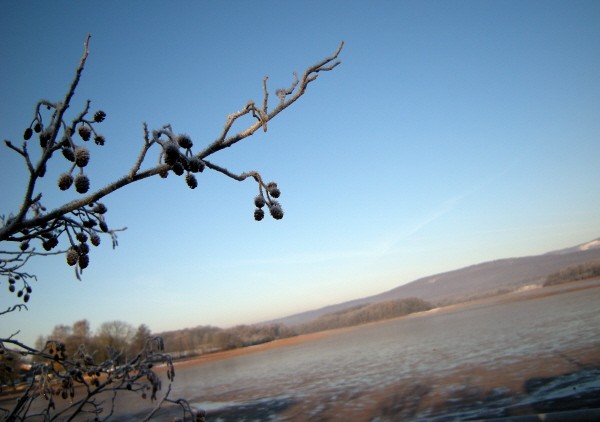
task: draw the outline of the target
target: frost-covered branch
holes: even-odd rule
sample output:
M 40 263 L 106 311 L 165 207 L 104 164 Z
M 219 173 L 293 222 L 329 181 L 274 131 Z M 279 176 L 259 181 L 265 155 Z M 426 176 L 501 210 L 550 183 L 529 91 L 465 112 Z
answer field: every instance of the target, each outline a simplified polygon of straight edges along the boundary
M 68 264 L 74 267 L 77 278 L 89 264 L 90 246 L 99 246 L 102 236 L 110 236 L 113 247 L 117 244 L 117 232 L 124 229 L 109 228 L 105 215 L 108 210 L 103 201 L 112 193 L 136 182 L 158 175 L 165 178 L 171 173 L 182 177 L 191 189 L 197 188 L 199 174 L 207 167 L 238 181 L 244 180 L 251 176 L 258 183 L 259 193 L 255 200 L 254 218 L 261 221 L 264 216 L 263 208 L 266 204 L 275 220 L 283 218 L 283 210 L 277 199 L 281 193 L 275 182 L 265 183 L 259 172 L 255 171 L 237 174 L 207 160 L 208 157 L 252 135 L 261 127 L 265 132 L 270 121 L 304 94 L 309 83 L 315 80 L 320 72 L 332 70 L 340 63 L 337 59 L 343 46 L 342 42 L 333 55 L 308 68 L 300 80 L 294 73 L 294 81 L 289 88 L 276 90 L 279 103 L 269 112 L 268 77 L 263 78 L 263 100 L 260 108 L 251 100 L 243 109 L 229 115 L 222 131 L 215 141 L 194 153 L 194 143 L 189 135 L 175 132 L 169 124 L 153 131 L 143 124 L 143 141 L 139 154 L 128 173 L 100 189 L 90 192 L 90 181 L 86 171 L 93 151 L 88 146 L 92 138 L 96 147 L 102 147 L 107 141 L 97 128 L 106 119 L 106 113 L 100 109 L 92 114 L 89 100 L 71 122 L 67 123 L 65 116 L 83 73 L 89 53 L 90 35 L 84 41 L 84 51 L 62 103 L 40 100 L 36 105 L 32 121 L 24 131 L 22 146 L 5 139 L 5 146 L 22 157 L 29 172 L 29 176 L 23 202 L 16 213 L 0 218 L 0 276 L 6 276 L 11 286 L 21 282 L 21 287 L 12 289 L 25 299 L 31 294 L 31 286 L 27 281 L 36 277 L 20 270 L 31 257 L 63 253 Z M 54 158 L 62 161 L 65 171 L 58 175 L 57 188 L 63 191 L 75 190 L 78 197 L 48 211 L 42 202 L 43 194 L 38 189 L 39 179 L 45 177 L 48 161 Z M 235 134 L 230 133 L 234 123 L 244 116 L 251 116 L 255 123 Z M 39 158 L 35 163 L 30 152 L 34 135 L 39 139 Z M 158 148 L 158 162 L 148 167 L 144 167 L 152 148 Z M 42 247 L 43 251 L 36 248 L 36 244 Z M 11 249 L 7 244 L 15 245 Z
M 104 201 L 112 193 L 129 185 L 157 175 L 165 179 L 171 174 L 182 176 L 189 189 L 198 188 L 198 177 L 207 168 L 240 182 L 250 178 L 258 184 L 258 194 L 254 199 L 254 219 L 260 222 L 265 216 L 264 207 L 278 221 L 284 214 L 278 199 L 281 194 L 276 182 L 265 182 L 258 170 L 237 173 L 206 159 L 214 154 L 252 135 L 261 128 L 266 132 L 270 121 L 304 94 L 308 86 L 321 72 L 333 70 L 341 62 L 337 59 L 343 46 L 342 42 L 333 55 L 308 68 L 299 80 L 295 72 L 292 86 L 275 91 L 280 102 L 269 112 L 269 94 L 266 77 L 262 80 L 263 96 L 261 107 L 251 100 L 240 110 L 229 115 L 222 131 L 209 145 L 194 152 L 194 143 L 188 134 L 177 132 L 169 125 L 153 130 L 143 123 L 143 141 L 138 155 L 128 172 L 102 188 L 92 191 L 88 174 L 93 148 L 102 148 L 108 140 L 98 131 L 108 115 L 102 110 L 92 111 L 90 101 L 68 122 L 66 116 L 86 65 L 91 37 L 87 35 L 84 44 L 84 49 L 73 78 L 62 101 L 54 102 L 43 99 L 35 105 L 33 118 L 24 131 L 21 146 L 5 139 L 5 146 L 22 159 L 28 175 L 23 201 L 15 212 L 0 216 L 0 285 L 5 279 L 9 293 L 27 303 L 33 290 L 31 282 L 37 279 L 36 275 L 26 272 L 26 266 L 32 258 L 61 254 L 74 269 L 77 279 L 90 262 L 90 250 L 101 245 L 101 239 L 109 237 L 114 249 L 117 245 L 117 233 L 126 228 L 110 228 L 106 218 L 108 209 Z M 113 415 L 117 395 L 126 391 L 158 401 L 157 406 L 145 419 L 150 419 L 163 404 L 170 403 L 181 407 L 183 420 L 203 421 L 204 412 L 190 406 L 184 399 L 169 399 L 170 385 L 165 395 L 159 400 L 157 395 L 161 387 L 161 380 L 152 368 L 157 364 L 165 365 L 169 384 L 175 375 L 171 357 L 165 353 L 162 338 L 151 338 L 139 354 L 124 364 L 116 364 L 123 360 L 119 350 L 110 350 L 108 360 L 96 362 L 92 351 L 81 345 L 75 354 L 67 355 L 64 342 L 49 340 L 41 350 L 22 344 L 15 337 L 18 332 L 0 340 L 0 370 L 20 356 L 35 358 L 30 382 L 11 409 L 0 408 L 0 417 L 12 422 L 33 418 L 46 421 L 72 420 L 78 415 L 105 420 Z M 73 192 L 74 198 L 49 211 L 41 202 L 44 196 L 38 184 L 43 177 L 56 177 L 56 189 Z M 253 124 L 236 133 L 231 133 L 234 123 L 245 116 L 251 116 Z M 18 304 L 0 312 L 0 316 L 27 308 L 24 304 Z M 61 167 L 63 171 L 56 175 L 47 174 L 51 158 L 55 160 L 51 168 Z M 155 151 L 156 162 L 146 164 L 151 151 Z
M 148 337 L 142 350 L 133 358 L 121 365 L 117 364 L 120 358 L 120 351 L 112 350 L 108 360 L 101 362 L 96 362 L 93 354 L 82 345 L 72 357 L 68 355 L 64 343 L 57 341 L 48 341 L 42 350 L 37 350 L 11 338 L 0 339 L 0 366 L 5 365 L 5 358 L 10 355 L 30 356 L 35 360 L 31 370 L 32 376 L 26 388 L 12 408 L 0 408 L 0 417 L 7 421 L 34 420 L 72 420 L 78 415 L 83 413 L 93 415 L 92 419 L 99 418 L 106 421 L 115 411 L 115 399 L 119 393 L 125 392 L 153 401 L 157 401 L 157 407 L 148 416 L 147 420 L 165 403 L 177 404 L 185 414 L 195 417 L 203 412 L 191 406 L 183 399 L 174 400 L 168 398 L 175 375 L 175 370 L 171 356 L 164 352 L 164 343 L 161 337 Z M 164 366 L 168 382 L 167 393 L 159 399 L 158 395 L 162 387 L 162 382 L 155 368 Z M 107 394 L 111 399 L 107 400 Z

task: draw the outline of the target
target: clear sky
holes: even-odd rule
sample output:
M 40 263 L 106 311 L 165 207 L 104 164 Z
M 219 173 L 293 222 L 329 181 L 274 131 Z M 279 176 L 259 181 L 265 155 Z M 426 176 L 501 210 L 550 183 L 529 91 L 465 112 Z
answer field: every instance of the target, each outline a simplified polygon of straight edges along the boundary
M 269 123 L 269 130 L 213 156 L 211 160 L 236 172 L 256 169 L 281 186 L 284 220 L 253 221 L 255 182 L 239 183 L 206 170 L 193 192 L 178 178 L 147 180 L 115 193 L 105 200 L 110 227 L 127 227 L 114 251 L 107 240 L 90 254 L 91 262 L 80 283 L 62 257 L 33 260 L 28 270 L 38 276 L 28 311 L 1 317 L 0 336 L 21 330 L 19 338 L 27 342 L 51 331 L 54 325 L 87 318 L 95 329 L 103 322 L 120 318 L 136 326 L 144 322 L 155 332 L 206 324 L 221 326 L 258 322 L 374 294 L 425 276 L 493 259 L 537 254 L 586 242 L 600 236 L 600 2 L 596 1 L 474 1 L 160 1 L 0 2 L 0 138 L 19 142 L 39 99 L 61 100 L 80 60 L 86 33 L 91 32 L 90 56 L 71 111 L 73 117 L 88 98 L 109 116 L 100 128 L 108 141 L 103 148 L 91 148 L 90 174 L 93 190 L 127 173 L 142 144 L 142 122 L 157 128 L 168 122 L 202 146 L 218 137 L 227 115 L 242 108 L 250 98 L 262 102 L 262 77 L 268 74 L 271 90 L 290 85 L 294 73 L 333 53 L 343 39 L 342 66 L 319 77 L 302 99 Z M 3 147 L 0 151 L 0 214 L 16 210 L 25 187 L 23 164 L 17 155 Z M 44 203 L 50 208 L 73 198 L 54 186 L 62 166 L 50 167 Z M 14 302 L 1 280 L 0 309 Z

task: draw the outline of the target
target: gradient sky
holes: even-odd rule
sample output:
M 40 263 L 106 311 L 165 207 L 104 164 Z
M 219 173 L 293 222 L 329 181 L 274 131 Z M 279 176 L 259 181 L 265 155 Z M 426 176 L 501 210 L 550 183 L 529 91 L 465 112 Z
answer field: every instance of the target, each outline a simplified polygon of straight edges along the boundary
M 91 32 L 90 57 L 70 111 L 73 118 L 88 98 L 109 116 L 99 128 L 108 140 L 104 148 L 91 148 L 90 173 L 93 190 L 127 173 L 142 143 L 142 122 L 155 129 L 169 122 L 176 132 L 188 133 L 199 148 L 218 137 L 227 115 L 242 108 L 250 98 L 262 102 L 262 77 L 268 74 L 271 90 L 291 84 L 293 71 L 304 72 L 305 68 L 334 52 L 343 39 L 342 66 L 318 77 L 305 96 L 269 124 L 269 130 L 213 156 L 211 160 L 236 172 L 259 169 L 266 179 L 279 182 L 285 219 L 253 221 L 253 199 L 258 189 L 252 181 L 240 183 L 206 170 L 196 190 L 189 190 L 181 178 L 146 180 L 105 198 L 110 227 L 127 227 L 114 251 L 107 240 L 92 252 L 90 266 L 79 283 L 62 257 L 32 260 L 29 271 L 38 275 L 28 311 L 1 317 L 0 337 L 22 330 L 17 338 L 32 342 L 39 334 L 49 334 L 54 325 L 87 318 L 95 330 L 102 322 L 117 319 L 148 326 L 155 332 L 207 324 L 225 327 L 241 323 L 254 323 L 378 293 L 425 276 L 489 260 L 542 253 L 589 241 L 600 236 L 600 7 L 599 1 L 477 1 L 222 1 L 0 2 L 0 138 L 19 142 L 39 99 L 62 100 L 82 53 L 86 33 Z M 4 146 L 0 150 L 0 214 L 17 210 L 25 184 L 23 162 Z M 64 162 L 60 159 L 47 175 L 44 203 L 49 209 L 73 198 L 54 186 Z M 15 303 L 1 280 L 0 309 Z

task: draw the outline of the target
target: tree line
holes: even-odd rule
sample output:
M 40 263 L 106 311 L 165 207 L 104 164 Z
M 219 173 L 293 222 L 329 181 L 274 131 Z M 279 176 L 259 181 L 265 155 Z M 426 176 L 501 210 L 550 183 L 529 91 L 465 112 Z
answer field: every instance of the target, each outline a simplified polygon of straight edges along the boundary
M 88 356 L 94 362 L 98 363 L 110 360 L 115 365 L 121 365 L 144 349 L 146 341 L 152 336 L 150 329 L 144 324 L 139 325 L 137 329 L 127 322 L 116 320 L 102 323 L 96 331 L 92 332 L 88 319 L 83 319 L 75 322 L 71 325 L 60 324 L 55 326 L 49 336 L 39 336 L 35 343 L 35 348 L 44 353 L 57 356 L 59 352 L 61 360 L 80 355 Z M 0 382 L 4 385 L 13 385 L 17 381 L 27 377 L 26 369 L 29 363 L 21 354 L 5 347 L 0 349 Z M 33 355 L 31 363 L 43 362 L 43 355 Z
M 544 286 L 548 286 L 565 283 L 581 280 L 595 278 L 600 278 L 600 261 L 594 261 L 574 266 L 568 267 L 555 273 L 549 275 L 545 281 Z
M 251 346 L 297 335 L 295 330 L 284 325 L 285 324 L 271 324 L 239 325 L 225 329 L 212 326 L 200 326 L 160 333 L 160 336 L 165 340 L 166 352 L 171 354 L 175 358 L 182 358 L 219 351 Z
M 144 348 L 145 342 L 152 334 L 148 326 L 141 323 L 137 328 L 126 322 L 119 320 L 108 321 L 101 324 L 95 332 L 91 331 L 90 323 L 86 318 L 75 322 L 71 325 L 60 324 L 56 325 L 48 336 L 39 336 L 35 343 L 36 350 L 46 350 L 55 343 L 64 345 L 64 356 L 73 356 L 82 349 L 96 361 L 101 362 L 110 359 L 114 360 L 117 355 L 115 364 L 121 364 Z
M 421 299 L 417 298 L 406 298 L 356 306 L 321 316 L 315 320 L 295 327 L 296 331 L 300 334 L 308 333 L 363 324 L 402 316 L 417 312 L 429 310 L 433 308 L 432 304 Z

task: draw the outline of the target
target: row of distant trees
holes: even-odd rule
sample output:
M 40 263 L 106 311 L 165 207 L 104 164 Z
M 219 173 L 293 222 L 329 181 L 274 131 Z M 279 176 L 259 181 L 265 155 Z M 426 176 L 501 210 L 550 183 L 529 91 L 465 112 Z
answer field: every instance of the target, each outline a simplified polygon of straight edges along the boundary
M 362 305 L 344 309 L 340 311 L 324 315 L 313 321 L 294 327 L 297 333 L 301 334 L 346 327 L 368 323 L 402 316 L 417 312 L 429 310 L 433 308 L 433 304 L 418 298 L 407 298 Z
M 57 348 L 56 344 L 61 344 L 61 358 L 69 358 L 75 356 L 81 352 L 90 356 L 94 362 L 103 362 L 110 359 L 116 365 L 122 364 L 132 357 L 136 356 L 144 347 L 147 340 L 151 335 L 151 331 L 145 324 L 141 324 L 137 329 L 127 322 L 117 320 L 105 322 L 93 333 L 88 319 L 82 319 L 69 326 L 64 324 L 56 325 L 51 333 L 47 336 L 41 336 L 36 340 L 35 349 L 51 354 Z M 0 382 L 4 385 L 12 385 L 26 374 L 24 370 L 28 363 L 21 354 L 7 349 L 1 349 L 0 354 Z M 43 360 L 42 355 L 32 357 L 32 362 L 35 363 Z
M 121 365 L 136 356 L 144 347 L 146 340 L 153 335 L 148 326 L 143 323 L 136 328 L 127 322 L 116 320 L 102 323 L 94 333 L 87 319 L 82 319 L 70 325 L 60 324 L 55 326 L 49 336 L 39 336 L 35 344 L 36 349 L 48 352 L 58 344 L 65 345 L 61 356 L 67 359 L 78 355 L 82 351 L 96 362 L 103 362 L 110 359 L 115 365 Z M 295 331 L 281 324 L 267 324 L 263 325 L 240 325 L 226 329 L 210 326 L 202 326 L 167 332 L 160 334 L 166 344 L 165 351 L 175 358 L 180 358 L 218 351 L 250 346 L 296 335 Z M 27 374 L 23 369 L 29 363 L 18 353 L 7 349 L 0 352 L 0 384 L 12 386 Z M 42 358 L 33 357 L 34 363 Z
M 94 333 L 87 319 L 82 319 L 70 325 L 62 324 L 56 325 L 48 336 L 39 336 L 35 344 L 36 349 L 47 352 L 58 344 L 64 345 L 63 357 L 68 358 L 78 355 L 82 350 L 96 362 L 103 362 L 109 359 L 116 365 L 122 365 L 142 350 L 146 342 L 153 334 L 147 325 L 141 324 L 137 328 L 126 322 L 119 320 L 103 322 Z M 212 326 L 201 326 L 166 332 L 160 334 L 166 345 L 164 350 L 175 358 L 180 358 L 218 351 L 250 346 L 296 335 L 297 331 L 289 328 L 282 324 L 265 324 L 263 325 L 240 325 L 225 329 Z M 6 350 L 0 356 L 0 379 L 3 385 L 13 385 L 23 374 L 22 367 L 27 363 L 20 354 Z M 40 357 L 34 357 L 33 362 L 38 361 Z
M 574 266 L 568 267 L 555 273 L 549 275 L 546 280 L 543 286 L 547 286 L 565 283 L 581 280 L 595 278 L 600 278 L 600 261 L 594 261 Z
M 167 332 L 160 334 L 166 344 L 166 351 L 174 357 L 180 358 L 200 354 L 251 346 L 297 335 L 297 331 L 282 324 L 265 324 L 263 325 L 240 325 L 230 328 L 224 329 L 212 326 L 202 326 Z
M 47 337 L 41 336 L 36 340 L 35 347 L 39 350 L 43 350 L 49 347 L 48 341 L 64 343 L 66 356 L 74 356 L 80 348 L 84 348 L 88 354 L 92 356 L 95 361 L 103 361 L 110 358 L 115 360 L 113 351 L 117 352 L 116 364 L 121 364 L 142 350 L 147 339 L 152 335 L 149 327 L 144 324 L 139 325 L 137 329 L 129 323 L 119 320 L 115 320 L 102 323 L 96 331 L 92 332 L 88 319 L 82 319 L 70 325 L 59 324 L 55 326 L 53 330 Z

